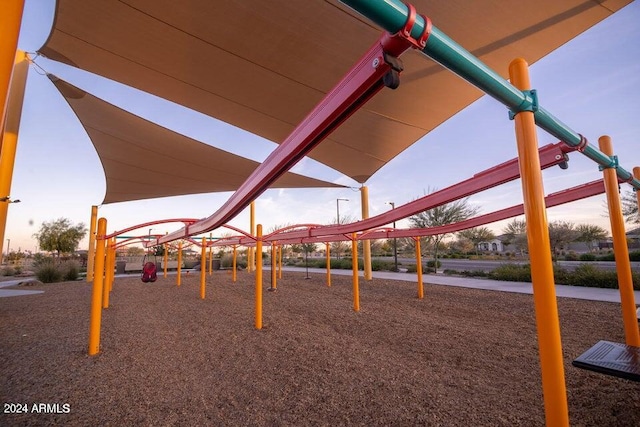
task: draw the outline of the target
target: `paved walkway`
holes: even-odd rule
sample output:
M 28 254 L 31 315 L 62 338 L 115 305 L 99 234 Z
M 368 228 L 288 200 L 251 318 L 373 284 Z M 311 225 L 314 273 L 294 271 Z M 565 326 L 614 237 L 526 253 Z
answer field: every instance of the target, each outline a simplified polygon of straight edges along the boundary
M 432 284 L 498 291 L 531 294 L 533 293 L 532 284 L 525 282 L 511 282 L 443 275 L 423 274 L 423 280 L 424 284 Z M 556 295 L 561 297 L 620 303 L 620 295 L 618 289 L 609 289 L 556 285 Z M 44 291 L 17 290 L 1 289 L 7 287 L 14 286 L 29 279 L 28 277 L 19 279 L 0 282 L 0 297 L 27 295 L 42 293 Z M 417 274 L 413 273 L 377 272 L 372 273 L 374 278 L 417 282 Z M 331 269 L 332 275 L 353 275 L 351 270 Z M 295 271 L 304 273 L 306 269 L 302 267 L 284 267 L 284 271 Z M 326 269 L 308 268 L 309 273 L 326 274 Z M 640 291 L 634 291 L 636 304 L 640 303 Z M 127 277 L 132 275 L 116 275 L 116 277 Z M 265 270 L 270 270 L 269 266 L 265 266 Z M 359 271 L 360 276 L 363 277 L 363 272 Z
M 532 284 L 527 282 L 512 282 L 454 276 L 427 274 L 423 274 L 423 283 L 498 291 L 531 294 L 533 293 Z M 572 298 L 599 301 L 613 302 L 620 303 L 620 298 L 619 290 L 613 289 L 594 288 L 562 285 L 556 285 L 556 293 L 558 297 Z M 417 274 L 413 273 L 373 271 L 372 274 L 374 278 L 408 281 L 417 283 Z M 332 269 L 330 273 L 337 275 L 352 275 L 352 270 L 344 270 Z M 284 271 L 292 271 L 305 272 L 306 268 L 292 267 L 283 267 Z M 326 274 L 326 269 L 309 268 L 309 272 Z M 634 291 L 636 304 L 640 303 L 640 291 Z M 364 276 L 361 270 L 358 275 Z
M 44 293 L 44 291 L 28 290 L 1 289 L 7 287 L 15 286 L 23 282 L 31 281 L 31 278 L 23 278 L 12 280 L 0 281 L 0 297 L 6 297 L 17 296 L 30 295 Z

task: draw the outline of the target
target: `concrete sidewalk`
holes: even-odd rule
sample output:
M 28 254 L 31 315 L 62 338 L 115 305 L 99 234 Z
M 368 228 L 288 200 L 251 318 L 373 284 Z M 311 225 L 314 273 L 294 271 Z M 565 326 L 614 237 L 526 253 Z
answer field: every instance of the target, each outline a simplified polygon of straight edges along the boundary
M 423 283 L 488 290 L 529 294 L 533 293 L 532 284 L 527 282 L 512 282 L 454 276 L 427 274 L 423 274 Z M 560 285 L 556 285 L 556 293 L 558 297 L 570 298 L 620 303 L 620 297 L 619 290 Z M 17 296 L 43 293 L 43 291 L 15 290 L 1 289 L 7 287 L 14 286 L 31 278 L 23 278 L 14 280 L 0 281 L 0 297 Z M 417 283 L 417 273 L 374 271 L 372 276 L 375 278 L 413 282 Z M 331 274 L 351 276 L 352 270 L 331 269 Z M 306 272 L 305 267 L 283 267 L 285 271 Z M 318 274 L 326 274 L 326 269 L 308 268 L 309 273 Z M 640 302 L 640 291 L 634 291 L 636 305 Z M 116 275 L 116 277 L 131 277 L 132 273 L 123 275 Z M 270 266 L 264 266 L 265 270 L 270 270 Z M 363 277 L 363 272 L 359 271 L 359 276 Z M 177 272 L 168 272 L 174 276 Z
M 496 291 L 533 294 L 532 284 L 527 282 L 512 282 L 444 275 L 423 274 L 423 283 L 428 284 L 434 284 Z M 612 289 L 594 288 L 562 285 L 555 285 L 557 297 L 570 298 L 620 303 L 620 294 L 618 289 Z M 417 273 L 387 272 L 375 271 L 371 273 L 374 278 L 407 281 L 417 283 Z M 351 270 L 331 269 L 331 275 L 353 275 Z M 306 272 L 306 268 L 294 267 L 283 267 L 284 271 Z M 326 269 L 309 268 L 310 273 L 326 274 Z M 636 304 L 640 303 L 640 291 L 634 291 Z M 359 276 L 363 277 L 363 272 L 359 271 Z
M 2 289 L 2 288 L 14 286 L 18 285 L 21 283 L 31 281 L 32 278 L 28 277 L 24 278 L 4 281 L 0 281 L 0 297 L 8 297 L 17 296 L 30 295 L 44 293 L 44 291 L 26 290 Z

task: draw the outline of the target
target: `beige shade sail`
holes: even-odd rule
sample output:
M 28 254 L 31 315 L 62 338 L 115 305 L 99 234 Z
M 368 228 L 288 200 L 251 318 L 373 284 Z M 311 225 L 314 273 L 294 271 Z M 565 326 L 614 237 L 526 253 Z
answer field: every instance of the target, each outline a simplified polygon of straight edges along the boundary
M 103 166 L 106 178 L 106 192 L 103 204 L 160 197 L 236 190 L 257 167 L 259 163 L 205 144 L 162 127 L 112 105 L 54 76 L 49 76 L 74 111 L 93 143 Z M 339 185 L 288 172 L 273 183 L 273 188 L 344 187 Z
M 278 143 L 284 139 L 381 34 L 370 22 L 335 0 L 280 0 L 258 1 L 236 0 L 120 0 L 58 0 L 57 13 L 52 34 L 40 53 L 52 59 L 64 62 L 181 104 Z M 311 157 L 362 183 L 393 158 L 424 135 L 481 96 L 481 91 L 416 52 L 403 55 L 404 68 L 399 89 L 382 91 L 310 153 Z M 507 2 L 499 0 L 451 1 L 415 0 L 414 4 L 419 13 L 427 14 L 438 28 L 505 77 L 510 60 L 520 56 L 532 63 L 626 5 L 631 0 L 526 0 Z

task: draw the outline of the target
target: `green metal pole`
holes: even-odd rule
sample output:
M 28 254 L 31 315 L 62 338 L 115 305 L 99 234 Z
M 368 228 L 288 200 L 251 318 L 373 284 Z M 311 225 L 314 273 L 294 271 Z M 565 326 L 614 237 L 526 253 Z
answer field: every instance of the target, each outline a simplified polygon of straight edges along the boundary
M 580 135 L 543 108 L 536 105 L 535 97 L 530 93 L 520 91 L 501 76 L 433 25 L 431 33 L 422 52 L 427 56 L 483 91 L 513 111 L 533 110 L 536 124 L 545 131 L 572 147 L 577 147 L 583 142 Z M 409 9 L 401 0 L 339 0 L 392 34 L 396 33 L 403 28 L 408 17 Z M 616 166 L 616 171 L 619 178 L 630 183 L 633 187 L 640 190 L 640 180 L 634 178 L 633 174 L 616 164 L 615 160 L 603 153 L 596 147 L 587 143 L 582 149 L 582 153 L 603 167 Z M 425 29 L 425 22 L 422 16 L 418 15 L 410 35 L 417 39 Z

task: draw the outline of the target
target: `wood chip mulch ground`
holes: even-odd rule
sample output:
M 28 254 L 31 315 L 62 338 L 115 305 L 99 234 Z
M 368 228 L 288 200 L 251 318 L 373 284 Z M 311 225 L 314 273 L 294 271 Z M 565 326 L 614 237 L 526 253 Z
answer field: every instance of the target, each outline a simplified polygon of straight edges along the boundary
M 254 275 L 241 271 L 235 284 L 227 271 L 207 276 L 207 299 L 199 299 L 199 275 L 184 276 L 178 288 L 175 275 L 144 285 L 138 277 L 116 279 L 109 308 L 103 311 L 100 355 L 87 357 L 91 285 L 84 282 L 30 285 L 27 289 L 44 290 L 44 294 L 0 298 L 0 400 L 3 405 L 0 425 L 202 426 L 347 425 L 386 426 L 532 426 L 545 424 L 532 295 L 426 285 L 424 300 L 418 300 L 414 283 L 385 280 L 360 281 L 361 312 L 352 311 L 351 277 L 334 275 L 331 288 L 325 285 L 325 276 L 285 272 L 276 292 L 266 292 L 270 278 L 265 274 L 264 329 L 254 329 Z M 559 298 L 568 400 L 572 426 L 640 426 L 640 384 L 572 368 L 571 361 L 601 339 L 624 342 L 619 304 Z M 17 409 L 11 404 L 26 405 L 27 414 L 6 414 Z

